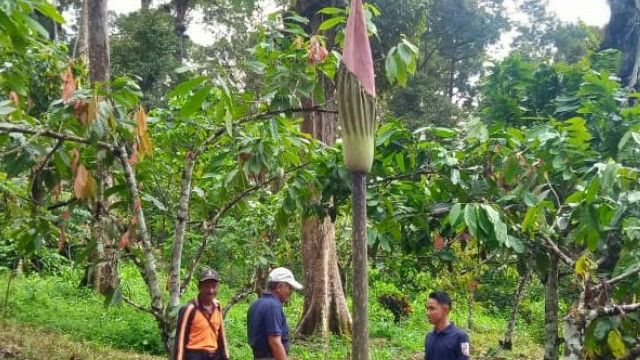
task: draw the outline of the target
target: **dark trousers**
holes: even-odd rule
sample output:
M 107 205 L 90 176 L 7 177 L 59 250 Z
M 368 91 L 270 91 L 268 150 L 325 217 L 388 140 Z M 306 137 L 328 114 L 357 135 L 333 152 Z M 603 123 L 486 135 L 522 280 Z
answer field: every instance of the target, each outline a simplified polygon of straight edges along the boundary
M 185 353 L 185 360 L 224 360 L 224 358 L 221 353 L 222 352 L 218 351 L 212 354 L 212 353 L 206 351 L 200 350 L 189 350 L 187 349 Z

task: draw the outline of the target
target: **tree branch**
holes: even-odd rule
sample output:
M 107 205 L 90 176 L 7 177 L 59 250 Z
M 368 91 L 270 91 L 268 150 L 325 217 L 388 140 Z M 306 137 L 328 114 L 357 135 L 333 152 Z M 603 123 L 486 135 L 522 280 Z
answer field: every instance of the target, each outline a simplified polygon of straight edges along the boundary
M 155 258 L 149 234 L 146 226 L 146 222 L 137 186 L 137 181 L 133 170 L 128 159 L 129 158 L 124 144 L 120 144 L 115 152 L 121 163 L 124 169 L 126 180 L 130 190 L 133 210 L 136 215 L 138 231 L 142 238 L 142 245 L 145 261 L 144 259 L 142 275 L 148 288 L 152 300 L 151 305 L 151 310 L 154 316 L 162 318 L 163 314 L 162 296 L 157 279 L 157 272 L 155 262 Z
M 114 151 L 114 146 L 108 143 L 100 141 L 95 141 L 77 136 L 73 134 L 56 132 L 46 129 L 41 129 L 28 127 L 4 122 L 0 122 L 0 133 L 17 133 L 30 134 L 56 139 L 63 141 L 67 141 L 85 144 L 88 145 L 97 145 L 100 147 Z
M 413 178 L 419 175 L 433 175 L 438 173 L 435 170 L 430 168 L 424 169 L 419 169 L 413 172 L 404 174 L 400 174 L 387 177 L 373 180 L 368 184 L 372 186 L 381 185 L 385 185 L 393 181 Z
M 254 292 L 254 282 L 253 280 L 248 284 L 235 295 L 232 298 L 229 302 L 224 308 L 222 314 L 224 320 L 229 310 L 236 304 L 245 299 L 249 296 Z
M 187 274 L 180 287 L 180 294 L 183 294 L 190 282 L 193 276 L 193 274 L 197 265 L 204 254 L 210 237 L 214 234 L 217 227 L 217 224 L 224 214 L 243 199 L 259 189 L 260 185 L 256 185 L 240 193 L 216 212 L 211 221 L 203 225 L 204 230 L 205 229 L 202 242 L 199 247 L 188 268 Z
M 66 206 L 75 202 L 76 200 L 76 198 L 71 198 L 71 199 L 53 204 L 47 207 L 47 208 L 49 211 L 54 210 L 58 208 Z
M 640 266 L 635 268 L 615 277 L 605 281 L 593 287 L 596 289 L 600 288 L 604 286 L 610 286 L 626 279 L 627 278 L 637 274 L 640 274 Z
M 640 303 L 633 303 L 635 304 L 615 305 L 602 307 L 588 311 L 587 316 L 588 320 L 594 320 L 598 318 L 609 316 L 623 315 L 631 312 L 640 311 Z
M 575 261 L 568 255 L 562 251 L 559 247 L 551 238 L 544 234 L 541 234 L 542 237 L 550 248 L 567 264 L 571 266 L 575 266 Z
M 35 195 L 40 192 L 33 190 L 38 189 L 40 182 L 39 178 L 40 174 L 50 161 L 50 160 L 53 155 L 60 147 L 64 142 L 63 140 L 58 140 L 56 144 L 52 149 L 52 150 L 48 152 L 44 158 L 37 166 L 33 171 L 31 189 L 30 194 L 31 202 L 35 205 L 40 205 L 40 201 L 35 197 L 39 197 L 39 195 Z
M 155 316 L 154 312 L 150 309 L 137 304 L 128 298 L 124 296 L 122 296 L 122 300 L 129 305 L 143 312 L 145 312 Z
M 276 177 L 272 177 L 263 183 L 259 183 L 252 187 L 245 190 L 239 194 L 217 211 L 210 221 L 206 221 L 203 225 L 204 231 L 203 239 L 200 245 L 187 270 L 187 274 L 180 287 L 180 294 L 183 294 L 191 280 L 196 267 L 206 250 L 209 238 L 213 235 L 218 227 L 219 220 L 234 206 L 245 198 L 261 188 L 262 185 L 270 182 L 276 179 Z M 285 175 L 296 171 L 309 165 L 309 163 L 303 163 L 286 172 Z
M 239 119 L 233 123 L 233 127 L 240 125 L 253 121 L 266 118 L 270 116 L 277 115 L 283 113 L 306 113 L 310 112 L 327 113 L 336 114 L 338 111 L 322 109 L 318 106 L 310 108 L 293 108 L 281 110 L 274 110 L 256 114 Z M 227 131 L 226 127 L 222 127 L 208 137 L 200 148 L 196 153 L 196 157 L 201 153 L 206 150 L 209 145 L 213 143 L 219 138 Z
M 189 218 L 189 209 L 193 175 L 195 164 L 200 155 L 210 146 L 226 133 L 226 127 L 221 127 L 207 138 L 197 149 L 188 151 L 185 159 L 182 177 L 181 192 L 176 218 L 175 235 L 175 239 L 172 248 L 172 254 L 169 275 L 169 281 L 170 299 L 169 306 L 173 307 L 178 305 L 180 296 L 184 291 L 188 285 L 192 276 L 195 266 L 204 250 L 208 238 L 207 234 L 214 232 L 217 225 L 219 217 L 224 214 L 218 213 L 218 218 L 214 220 L 212 229 L 205 232 L 205 238 L 202 245 L 198 251 L 199 256 L 193 261 L 189 267 L 186 283 L 181 284 L 180 279 L 180 274 L 183 245 L 186 228 Z M 316 112 L 336 113 L 336 111 L 322 109 L 319 107 L 311 108 L 294 108 L 281 110 L 269 111 L 242 118 L 234 122 L 233 126 L 238 126 L 256 120 L 283 113 Z M 222 208 L 223 212 L 229 210 Z

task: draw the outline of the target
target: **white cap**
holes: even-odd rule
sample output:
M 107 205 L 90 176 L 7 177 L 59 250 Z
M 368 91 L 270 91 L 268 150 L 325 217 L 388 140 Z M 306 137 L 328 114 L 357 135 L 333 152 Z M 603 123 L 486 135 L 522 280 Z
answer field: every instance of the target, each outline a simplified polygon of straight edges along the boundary
M 269 282 L 284 282 L 290 285 L 297 290 L 303 290 L 303 285 L 296 281 L 293 274 L 289 269 L 282 267 L 277 268 L 273 269 L 270 273 L 268 278 Z

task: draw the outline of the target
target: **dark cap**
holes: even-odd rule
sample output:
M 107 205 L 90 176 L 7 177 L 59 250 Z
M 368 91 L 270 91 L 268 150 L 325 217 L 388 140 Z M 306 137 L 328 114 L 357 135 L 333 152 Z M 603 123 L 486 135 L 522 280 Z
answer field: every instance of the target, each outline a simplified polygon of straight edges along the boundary
M 208 268 L 204 267 L 201 271 L 199 278 L 199 282 L 201 282 L 209 280 L 214 280 L 218 282 L 220 281 L 219 275 L 218 274 L 215 270 Z

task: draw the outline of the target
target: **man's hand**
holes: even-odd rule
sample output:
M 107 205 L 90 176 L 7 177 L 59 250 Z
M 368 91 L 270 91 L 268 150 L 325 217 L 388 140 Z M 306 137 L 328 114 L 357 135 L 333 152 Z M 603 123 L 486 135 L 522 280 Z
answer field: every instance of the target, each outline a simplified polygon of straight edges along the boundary
M 288 358 L 283 344 L 281 340 L 281 336 L 277 335 L 275 336 L 268 336 L 268 345 L 270 349 L 272 355 L 275 360 L 287 360 Z

